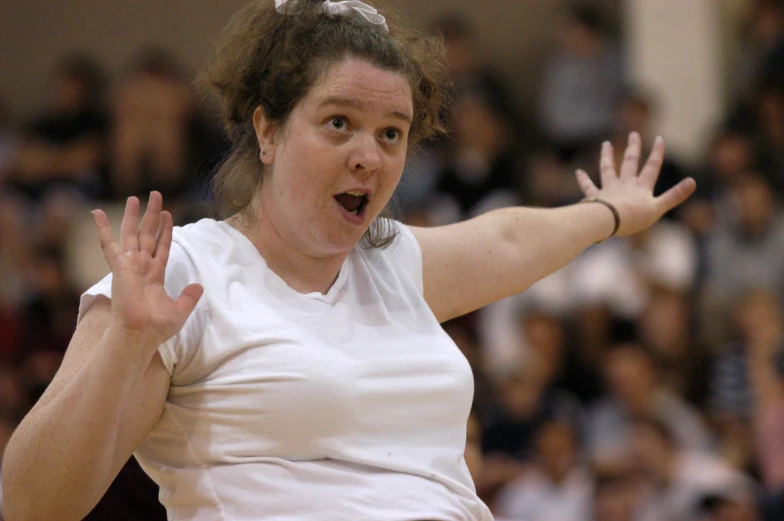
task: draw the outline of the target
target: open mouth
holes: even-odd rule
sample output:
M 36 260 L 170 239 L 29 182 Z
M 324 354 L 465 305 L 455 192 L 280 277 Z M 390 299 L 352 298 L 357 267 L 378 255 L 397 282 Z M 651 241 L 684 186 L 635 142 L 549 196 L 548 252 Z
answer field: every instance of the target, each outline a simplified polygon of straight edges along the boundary
M 347 212 L 358 216 L 362 215 L 368 203 L 368 196 L 366 193 L 357 191 L 351 191 L 333 196 L 337 201 Z

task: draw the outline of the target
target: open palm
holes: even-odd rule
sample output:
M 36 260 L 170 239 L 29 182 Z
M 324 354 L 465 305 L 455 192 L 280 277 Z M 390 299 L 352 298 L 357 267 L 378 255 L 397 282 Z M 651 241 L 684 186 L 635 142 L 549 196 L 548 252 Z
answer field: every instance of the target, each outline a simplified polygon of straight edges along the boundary
M 152 191 L 144 216 L 139 224 L 140 201 L 135 197 L 128 198 L 121 226 L 119 244 L 113 237 L 108 218 L 103 211 L 97 209 L 93 212 L 104 256 L 113 274 L 112 287 L 112 326 L 132 335 L 142 338 L 150 345 L 156 347 L 170 338 L 180 330 L 195 307 L 204 289 L 199 284 L 192 284 L 186 287 L 175 301 L 166 292 L 164 286 L 165 272 L 172 240 L 173 222 L 171 214 L 162 210 L 162 195 Z
M 670 210 L 684 202 L 695 191 L 696 183 L 692 178 L 685 179 L 658 197 L 654 197 L 653 192 L 664 160 L 665 144 L 662 138 L 658 137 L 646 162 L 640 171 L 639 168 L 642 146 L 640 135 L 635 132 L 631 132 L 620 170 L 616 170 L 612 145 L 608 142 L 603 143 L 600 160 L 601 188 L 596 186 L 585 171 L 577 170 L 577 178 L 581 189 L 587 197 L 598 197 L 616 206 L 620 216 L 620 225 L 617 235 L 630 235 L 648 228 Z

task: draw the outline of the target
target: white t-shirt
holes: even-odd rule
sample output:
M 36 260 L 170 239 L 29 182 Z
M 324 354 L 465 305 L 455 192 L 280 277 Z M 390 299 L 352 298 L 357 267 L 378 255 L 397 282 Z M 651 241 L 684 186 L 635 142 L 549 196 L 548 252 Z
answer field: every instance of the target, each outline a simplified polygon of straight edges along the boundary
M 491 521 L 488 508 L 478 499 L 464 459 L 466 424 L 474 390 L 470 366 L 435 318 L 423 298 L 421 250 L 412 232 L 400 224 L 396 243 L 384 250 L 353 249 L 328 293 L 299 294 L 271 271 L 249 239 L 225 223 L 207 219 L 175 230 L 164 286 L 174 298 L 188 283 L 200 282 L 206 291 L 182 331 L 158 349 L 172 377 L 164 413 L 135 454 L 144 469 L 160 487 L 160 498 L 171 520 L 280 521 L 360 520 L 387 521 L 440 520 Z M 110 295 L 111 274 L 86 292 L 80 304 L 80 318 L 97 294 Z

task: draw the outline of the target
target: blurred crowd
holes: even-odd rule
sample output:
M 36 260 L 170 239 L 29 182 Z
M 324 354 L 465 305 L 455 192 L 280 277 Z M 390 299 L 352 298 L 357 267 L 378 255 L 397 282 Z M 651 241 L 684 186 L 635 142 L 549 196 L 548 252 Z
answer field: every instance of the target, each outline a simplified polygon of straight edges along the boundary
M 755 0 L 741 36 L 744 45 L 723 119 L 712 131 L 701 164 L 681 164 L 676 156 L 666 159 L 656 190 L 659 194 L 689 174 L 697 179 L 698 194 L 644 234 L 593 245 L 574 262 L 521 294 L 444 324 L 475 370 L 476 398 L 469 424 L 466 459 L 479 491 L 500 520 L 543 521 L 784 521 L 784 168 L 784 1 Z M 159 189 L 178 226 L 210 214 L 209 176 L 229 147 L 174 56 L 160 48 L 142 50 L 121 75 L 111 81 L 93 57 L 79 54 L 64 56 L 50 79 L 50 98 L 31 121 L 19 121 L 0 102 L 0 447 L 52 377 L 73 333 L 80 292 L 104 274 L 92 270 L 98 248 L 88 209 L 119 207 L 125 197 Z M 411 158 L 391 206 L 403 222 L 426 226 L 445 224 L 508 205 L 557 206 L 581 199 L 573 172 L 580 167 L 598 180 L 599 143 L 611 140 L 620 161 L 630 130 L 638 130 L 649 147 L 659 106 L 655 91 L 627 82 L 623 42 L 594 3 L 565 8 L 552 32 L 551 44 L 534 99 L 519 99 L 498 73 L 481 62 L 470 22 L 456 15 L 443 15 L 429 29 L 443 37 L 455 85 L 450 136 L 424 145 Z M 90 519 L 166 519 L 155 500 L 157 492 L 131 460 Z

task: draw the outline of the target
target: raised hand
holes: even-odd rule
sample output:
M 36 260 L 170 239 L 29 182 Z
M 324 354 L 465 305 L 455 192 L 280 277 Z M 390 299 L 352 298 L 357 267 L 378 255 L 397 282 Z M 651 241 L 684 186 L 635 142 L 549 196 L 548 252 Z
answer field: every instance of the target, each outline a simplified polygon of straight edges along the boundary
M 139 226 L 139 200 L 135 197 L 128 198 L 121 226 L 119 243 L 114 240 L 107 215 L 101 210 L 93 211 L 103 254 L 113 274 L 111 302 L 112 316 L 111 327 L 144 343 L 154 349 L 178 332 L 194 309 L 204 289 L 198 283 L 187 286 L 175 301 L 164 290 L 164 277 L 172 240 L 173 222 L 171 214 L 162 210 L 162 195 L 157 192 L 152 192 L 144 215 Z
M 691 178 L 684 179 L 659 197 L 654 197 L 653 191 L 663 163 L 665 148 L 664 140 L 660 137 L 656 138 L 651 152 L 643 168 L 639 170 L 642 145 L 639 133 L 631 132 L 620 170 L 616 171 L 613 148 L 609 142 L 605 142 L 602 147 L 600 164 L 601 180 L 601 188 L 597 188 L 585 171 L 577 170 L 577 177 L 580 188 L 587 197 L 598 197 L 614 205 L 620 214 L 620 225 L 617 235 L 630 235 L 648 228 L 670 210 L 682 203 L 694 192 L 697 183 Z

